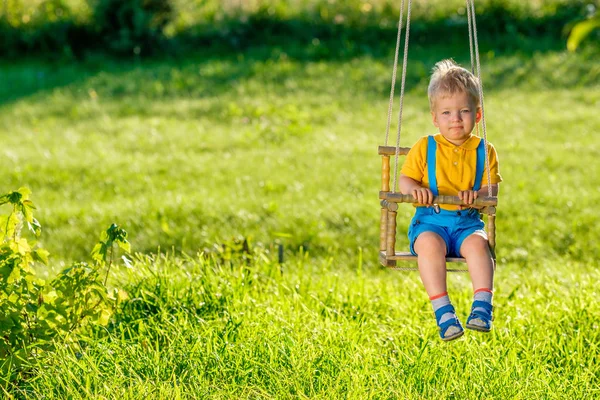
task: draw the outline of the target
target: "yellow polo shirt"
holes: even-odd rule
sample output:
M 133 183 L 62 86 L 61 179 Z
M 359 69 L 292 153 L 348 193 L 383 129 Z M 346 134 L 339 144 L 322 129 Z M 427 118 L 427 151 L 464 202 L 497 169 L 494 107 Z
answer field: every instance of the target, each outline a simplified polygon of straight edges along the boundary
M 475 180 L 477 153 L 477 148 L 482 138 L 472 135 L 459 147 L 451 143 L 442 135 L 438 133 L 433 137 L 437 144 L 436 157 L 436 175 L 439 195 L 457 196 L 460 190 L 472 190 Z M 429 188 L 429 179 L 427 169 L 427 147 L 428 137 L 424 136 L 410 150 L 402 167 L 401 174 L 411 178 L 418 182 L 423 186 Z M 488 156 L 491 175 L 491 184 L 496 184 L 502 181 L 499 170 L 497 153 L 493 145 L 488 142 Z M 488 181 L 486 168 L 483 174 L 481 188 L 485 187 Z M 457 210 L 459 206 L 449 205 L 442 205 L 441 207 L 448 210 Z

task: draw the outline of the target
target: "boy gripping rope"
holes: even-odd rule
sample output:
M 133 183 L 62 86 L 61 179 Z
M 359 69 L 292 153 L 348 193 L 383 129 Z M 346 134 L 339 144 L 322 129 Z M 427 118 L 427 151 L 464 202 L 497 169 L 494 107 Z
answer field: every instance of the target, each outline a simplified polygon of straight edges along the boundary
M 433 124 L 439 129 L 439 134 L 423 137 L 412 147 L 401 170 L 399 184 L 402 194 L 411 194 L 419 201 L 408 231 L 411 252 L 418 257 L 419 272 L 426 291 L 431 301 L 442 340 L 449 341 L 462 336 L 464 332 L 447 292 L 445 256 L 465 257 L 474 290 L 474 299 L 466 328 L 489 333 L 492 327 L 492 300 L 494 265 L 483 223 L 478 210 L 471 206 L 476 197 L 487 195 L 487 189 L 480 188 L 487 183 L 488 172 L 485 168 L 485 150 L 488 154 L 492 195 L 497 196 L 499 183 L 502 179 L 499 172 L 497 155 L 494 147 L 489 142 L 486 150 L 482 139 L 471 133 L 482 117 L 478 80 L 472 73 L 449 60 L 442 60 L 435 65 L 428 89 L 428 93 Z M 458 196 L 466 206 L 432 205 L 433 197 L 439 195 Z

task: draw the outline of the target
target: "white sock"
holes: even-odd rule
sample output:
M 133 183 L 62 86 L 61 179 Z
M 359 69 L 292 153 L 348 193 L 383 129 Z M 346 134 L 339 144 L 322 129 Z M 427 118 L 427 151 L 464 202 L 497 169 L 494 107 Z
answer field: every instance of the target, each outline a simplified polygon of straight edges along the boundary
M 447 292 L 434 296 L 430 297 L 431 302 L 434 312 L 443 307 L 451 303 Z M 456 314 L 451 312 L 447 312 L 442 315 L 438 323 L 441 324 L 450 319 L 456 318 Z
M 474 301 L 481 301 L 486 302 L 492 305 L 492 301 L 493 295 L 492 291 L 486 288 L 482 288 L 475 291 L 474 296 Z M 481 307 L 477 307 L 472 310 L 475 311 L 480 311 L 485 313 L 489 312 Z

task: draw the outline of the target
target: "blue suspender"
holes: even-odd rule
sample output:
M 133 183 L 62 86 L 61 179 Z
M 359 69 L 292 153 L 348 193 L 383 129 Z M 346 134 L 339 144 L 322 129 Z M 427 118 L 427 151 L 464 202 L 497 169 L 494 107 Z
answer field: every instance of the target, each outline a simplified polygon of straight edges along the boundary
M 475 180 L 473 188 L 474 192 L 480 190 L 481 186 L 482 179 L 484 171 L 485 153 L 484 140 L 481 139 L 479 144 L 477 148 L 477 156 L 476 171 Z
M 427 159 L 428 173 L 430 190 L 431 190 L 434 196 L 438 196 L 438 191 L 436 173 L 436 153 L 437 147 L 436 142 L 433 136 L 428 136 Z M 485 152 L 484 141 L 481 139 L 477 149 L 477 155 L 475 181 L 473 188 L 474 192 L 480 190 L 483 176 L 485 159 Z
M 436 175 L 436 152 L 437 146 L 433 136 L 428 136 L 427 158 L 428 172 L 430 190 L 434 196 L 438 196 L 438 191 Z

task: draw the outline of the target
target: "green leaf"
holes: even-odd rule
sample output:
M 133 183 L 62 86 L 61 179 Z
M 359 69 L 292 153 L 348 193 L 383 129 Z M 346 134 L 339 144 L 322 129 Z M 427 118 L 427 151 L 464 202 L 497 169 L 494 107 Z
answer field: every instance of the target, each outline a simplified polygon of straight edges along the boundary
M 3 227 L 5 229 L 5 233 L 6 237 L 11 238 L 13 237 L 18 226 L 20 222 L 18 215 L 15 213 L 11 213 Z
M 30 200 L 25 200 L 21 203 L 20 207 L 25 219 L 28 223 L 33 223 L 34 218 L 33 217 L 33 210 L 35 210 L 35 208 L 33 204 Z
M 15 268 L 13 268 L 10 274 L 7 279 L 7 283 L 10 284 L 15 282 L 20 279 L 21 275 L 21 269 L 17 267 Z
M 11 273 L 14 267 L 13 263 L 11 262 L 3 262 L 0 267 L 0 279 L 1 277 L 0 282 L 2 282 L 2 280 L 7 278 Z
M 110 240 L 111 241 L 115 242 L 120 241 L 126 241 L 127 236 L 127 232 L 123 229 L 118 227 L 119 226 L 113 223 L 107 230 L 106 232 Z
M 33 250 L 33 254 L 34 260 L 38 261 L 46 265 L 48 264 L 48 257 L 50 253 L 47 250 L 40 248 Z
M 106 309 L 103 309 L 98 319 L 98 323 L 103 326 L 106 326 L 109 322 L 111 315 L 111 314 L 110 310 Z
M 29 188 L 25 187 L 22 187 L 18 189 L 17 194 L 18 192 L 21 196 L 23 201 L 27 200 L 28 199 L 30 194 L 31 194 L 31 190 Z
M 116 242 L 120 248 L 129 253 L 131 252 L 131 250 L 130 243 L 126 240 L 117 240 Z
M 1 318 L 0 321 L 0 331 L 5 332 L 10 331 L 15 325 L 15 324 L 11 318 Z
M 20 299 L 19 298 L 18 294 L 14 293 L 13 293 L 8 297 L 8 301 L 12 303 L 18 303 L 16 302 Z
M 0 215 L 0 234 L 3 239 L 6 235 L 7 237 L 6 231 L 5 233 L 8 220 L 9 217 L 5 215 Z
M 13 241 L 9 244 L 11 249 L 16 252 L 22 255 L 25 255 L 31 252 L 31 248 L 25 238 L 18 238 L 17 240 Z
M 91 253 L 92 259 L 96 261 L 100 264 L 104 264 L 106 262 L 107 250 L 108 248 L 106 243 L 102 242 L 98 242 L 93 249 Z
M 17 191 L 13 191 L 15 192 L 11 192 L 8 194 L 9 200 L 9 202 L 14 205 L 19 205 L 23 196 L 22 194 Z
M 596 16 L 594 17 L 578 23 L 574 26 L 568 38 L 567 43 L 567 49 L 572 52 L 576 51 L 582 41 L 595 29 L 600 27 L 600 16 Z

